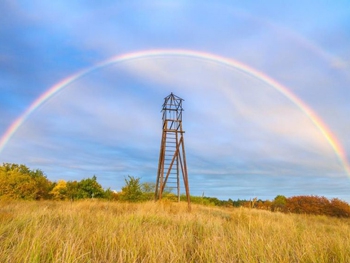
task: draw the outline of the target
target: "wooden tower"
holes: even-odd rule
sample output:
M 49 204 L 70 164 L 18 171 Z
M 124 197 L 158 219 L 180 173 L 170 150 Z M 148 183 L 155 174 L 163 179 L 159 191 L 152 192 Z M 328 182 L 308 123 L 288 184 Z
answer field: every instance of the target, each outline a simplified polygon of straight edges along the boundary
M 180 202 L 180 178 L 182 177 L 189 207 L 190 207 L 190 198 L 188 178 L 185 150 L 184 141 L 184 132 L 182 126 L 182 114 L 183 110 L 182 105 L 183 99 L 171 93 L 169 96 L 165 97 L 163 106 L 162 107 L 163 119 L 162 135 L 156 184 L 155 195 L 155 200 L 161 200 L 165 187 L 170 190 L 176 189 L 177 198 Z

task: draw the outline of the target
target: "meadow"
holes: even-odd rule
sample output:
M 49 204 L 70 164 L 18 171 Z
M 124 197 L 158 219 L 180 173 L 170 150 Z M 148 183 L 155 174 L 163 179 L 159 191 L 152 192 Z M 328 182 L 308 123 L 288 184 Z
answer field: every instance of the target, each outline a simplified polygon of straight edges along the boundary
M 93 200 L 71 201 L 0 201 L 0 262 L 105 262 L 319 262 L 350 262 L 350 220 L 323 216 L 288 214 L 245 208 L 219 208 L 192 204 L 192 211 L 188 212 L 186 203 L 178 203 L 167 201 L 157 202 L 129 203 Z

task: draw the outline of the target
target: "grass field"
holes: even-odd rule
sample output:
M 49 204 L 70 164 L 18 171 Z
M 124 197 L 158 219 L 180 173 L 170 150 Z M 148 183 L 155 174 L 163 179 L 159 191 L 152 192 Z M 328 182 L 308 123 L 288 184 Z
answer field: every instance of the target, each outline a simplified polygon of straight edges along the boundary
M 350 262 L 350 220 L 325 217 L 275 213 L 245 208 L 220 208 L 192 205 L 192 212 L 187 212 L 187 204 L 167 202 L 157 203 L 151 202 L 134 204 L 91 200 L 93 201 L 65 202 L 44 201 L 22 202 L 18 201 L 0 202 L 0 262 L 146 262 L 345 262 Z

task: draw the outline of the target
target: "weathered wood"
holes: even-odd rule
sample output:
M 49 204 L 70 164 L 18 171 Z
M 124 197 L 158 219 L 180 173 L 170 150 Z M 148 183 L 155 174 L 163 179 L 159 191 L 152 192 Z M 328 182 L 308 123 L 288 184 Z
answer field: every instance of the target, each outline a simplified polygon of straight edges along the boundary
M 184 138 L 183 134 L 185 133 L 182 128 L 182 110 L 183 112 L 182 103 L 183 99 L 182 99 L 172 93 L 165 98 L 162 110 L 163 116 L 162 135 L 159 158 L 155 195 L 155 200 L 161 199 L 166 185 L 167 183 L 172 184 L 176 184 L 178 201 L 180 201 L 180 173 L 181 171 L 184 185 L 189 209 L 190 209 L 190 195 L 188 179 L 186 158 L 185 153 Z M 169 179 L 173 179 L 176 178 L 176 182 L 172 181 L 168 182 Z M 168 176 L 173 174 L 177 177 Z

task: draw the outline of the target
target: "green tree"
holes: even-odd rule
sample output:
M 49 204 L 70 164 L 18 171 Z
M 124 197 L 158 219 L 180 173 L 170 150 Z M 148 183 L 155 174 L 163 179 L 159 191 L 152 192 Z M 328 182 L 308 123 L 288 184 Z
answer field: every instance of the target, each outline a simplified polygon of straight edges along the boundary
M 155 190 L 156 187 L 155 183 L 146 182 L 141 184 L 142 195 L 142 199 L 146 201 L 147 200 L 154 200 Z
M 153 194 L 155 193 L 155 189 L 156 187 L 155 183 L 146 182 L 141 184 L 141 188 L 143 193 L 153 193 Z
M 77 181 L 68 181 L 66 184 L 66 195 L 69 200 L 73 201 L 79 198 L 79 186 Z
M 125 185 L 126 186 L 122 187 L 122 192 L 120 198 L 120 199 L 124 201 L 134 202 L 138 202 L 142 200 L 143 193 L 142 190 L 140 180 L 140 178 L 136 178 L 132 176 L 128 175 L 128 178 L 125 178 Z
M 97 181 L 97 177 L 95 175 L 91 178 L 89 178 L 81 180 L 78 184 L 78 197 L 79 199 L 84 198 L 100 198 L 104 197 L 104 191 L 102 187 Z
M 287 203 L 287 198 L 285 196 L 281 195 L 277 195 L 274 200 L 272 204 L 272 206 L 271 206 L 273 211 L 284 211 Z

